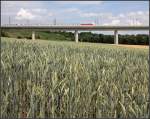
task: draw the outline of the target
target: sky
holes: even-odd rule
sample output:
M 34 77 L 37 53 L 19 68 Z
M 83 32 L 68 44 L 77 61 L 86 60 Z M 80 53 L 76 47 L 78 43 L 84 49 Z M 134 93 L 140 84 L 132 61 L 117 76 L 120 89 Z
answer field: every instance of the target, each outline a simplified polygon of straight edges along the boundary
M 121 25 L 149 25 L 149 5 L 148 1 L 2 1 L 1 4 L 1 24 L 50 24 L 54 24 L 56 21 L 56 24 L 75 24 L 88 23 L 92 23 L 98 25 L 116 25 L 114 26 Z

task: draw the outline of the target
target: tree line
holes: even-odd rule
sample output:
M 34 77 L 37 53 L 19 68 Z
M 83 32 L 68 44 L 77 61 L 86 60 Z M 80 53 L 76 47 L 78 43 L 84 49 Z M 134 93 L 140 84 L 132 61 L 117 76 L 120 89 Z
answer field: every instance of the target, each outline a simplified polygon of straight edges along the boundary
M 101 43 L 108 43 L 113 44 L 114 42 L 114 35 L 110 35 L 98 34 L 90 32 L 82 32 L 80 33 L 79 34 L 79 40 L 80 42 L 84 42 Z M 55 40 L 59 40 L 63 41 L 65 40 L 70 41 L 74 41 L 74 33 L 70 32 L 55 32 L 45 31 L 41 31 L 36 33 L 36 38 L 38 39 Z M 119 44 L 126 44 L 143 45 L 148 45 L 149 43 L 149 35 L 145 34 L 129 35 L 123 35 L 119 34 Z M 24 38 L 31 39 L 31 33 L 32 32 L 28 31 L 25 32 L 21 30 L 17 31 L 16 30 L 12 31 L 10 30 L 6 31 L 2 30 L 1 32 L 1 36 L 4 37 L 9 37 Z
M 79 41 L 86 42 L 102 43 L 108 43 L 113 44 L 114 42 L 114 35 L 110 35 L 98 34 L 94 34 L 90 32 L 85 32 L 87 33 L 80 33 L 79 36 Z M 119 41 L 117 41 L 121 44 L 128 44 L 143 45 L 148 45 L 149 43 L 149 36 L 145 34 L 129 35 L 120 35 L 119 33 Z

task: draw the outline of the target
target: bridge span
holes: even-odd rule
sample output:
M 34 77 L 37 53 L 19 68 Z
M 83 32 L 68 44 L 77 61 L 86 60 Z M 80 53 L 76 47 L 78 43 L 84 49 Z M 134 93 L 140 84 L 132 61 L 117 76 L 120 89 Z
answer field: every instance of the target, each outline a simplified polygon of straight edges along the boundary
M 133 31 L 142 30 L 140 31 L 144 30 L 149 31 L 149 26 L 99 26 L 95 25 L 91 26 L 73 25 L 29 25 L 31 26 L 27 25 L 5 25 L 1 26 L 1 29 L 24 29 L 31 30 L 32 34 L 32 40 L 35 40 L 35 32 L 38 31 L 48 31 L 52 30 L 59 31 L 75 31 L 74 33 L 75 37 L 75 41 L 78 42 L 78 31 L 90 31 L 88 30 L 93 31 L 114 31 L 114 43 L 117 44 L 118 44 L 118 31 Z

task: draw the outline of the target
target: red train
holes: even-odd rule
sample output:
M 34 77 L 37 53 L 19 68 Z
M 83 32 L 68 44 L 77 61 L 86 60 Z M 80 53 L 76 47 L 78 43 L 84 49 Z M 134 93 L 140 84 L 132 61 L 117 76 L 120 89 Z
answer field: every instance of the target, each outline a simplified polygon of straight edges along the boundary
M 86 26 L 92 26 L 96 25 L 92 23 L 88 23 L 86 24 L 81 24 L 79 25 Z

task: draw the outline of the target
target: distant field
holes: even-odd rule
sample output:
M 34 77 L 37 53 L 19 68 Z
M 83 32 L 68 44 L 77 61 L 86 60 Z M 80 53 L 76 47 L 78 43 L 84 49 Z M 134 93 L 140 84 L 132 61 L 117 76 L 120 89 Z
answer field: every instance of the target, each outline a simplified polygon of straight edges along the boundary
M 2 86 L 3 90 L 1 90 L 2 95 L 1 112 L 2 117 L 69 117 L 73 118 L 78 117 L 95 117 L 100 118 L 104 117 L 115 118 L 127 117 L 134 118 L 132 117 L 148 118 L 148 100 L 149 96 L 148 91 L 149 67 L 148 62 L 149 52 L 148 48 L 131 48 L 106 44 L 86 43 L 64 42 L 37 40 L 33 41 L 24 39 L 6 38 L 1 38 L 1 72 Z
M 119 46 L 126 48 L 132 48 L 145 49 L 149 49 L 149 45 L 133 45 L 121 44 L 115 45 L 117 44 L 102 43 L 93 43 L 83 42 L 79 42 L 78 44 L 79 46 L 84 44 L 86 46 L 90 46 L 88 45 L 92 46 L 91 45 L 95 47 L 96 46 L 107 46 L 107 47 L 111 46 L 112 48 L 112 46 L 117 47 L 121 47 Z M 1 37 L 2 39 L 13 40 L 22 41 L 22 39 L 25 43 L 27 40 L 27 43 L 29 43 L 33 42 L 40 43 L 44 44 L 45 42 L 45 44 L 53 42 L 60 44 L 64 43 L 67 44 L 65 43 L 70 44 L 71 43 L 72 44 L 73 43 L 74 45 L 75 41 L 59 41 L 61 40 L 56 41 L 52 39 L 49 41 L 45 40 L 37 39 L 34 41 L 30 39 L 25 39 L 27 38 L 21 39 L 11 38 Z
M 127 45 L 119 44 L 118 46 L 129 48 L 136 48 L 149 49 L 149 46 L 147 45 Z

